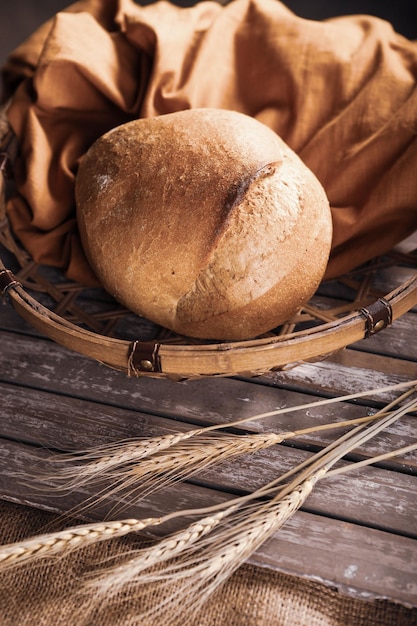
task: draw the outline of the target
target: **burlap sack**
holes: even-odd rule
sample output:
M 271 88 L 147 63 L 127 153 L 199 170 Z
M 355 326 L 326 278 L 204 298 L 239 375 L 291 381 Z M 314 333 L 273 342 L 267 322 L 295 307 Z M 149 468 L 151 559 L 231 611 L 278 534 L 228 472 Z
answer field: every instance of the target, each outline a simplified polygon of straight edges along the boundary
M 95 279 L 85 260 L 78 237 L 74 209 L 73 186 L 79 160 L 94 140 L 110 128 L 134 118 L 152 116 L 193 107 L 217 107 L 237 110 L 258 118 L 279 134 L 301 157 L 323 183 L 333 208 L 334 242 L 327 277 L 338 275 L 390 248 L 417 227 L 417 178 L 415 171 L 417 156 L 417 44 L 395 33 L 388 22 L 365 16 L 343 17 L 320 22 L 298 18 L 277 0 L 235 0 L 226 6 L 206 1 L 186 10 L 162 1 L 142 8 L 130 0 L 82 0 L 56 16 L 13 52 L 3 71 L 4 99 L 13 97 L 7 114 L 21 144 L 21 157 L 15 169 L 19 195 L 9 203 L 8 210 L 14 230 L 36 261 L 64 267 L 71 278 L 93 285 Z

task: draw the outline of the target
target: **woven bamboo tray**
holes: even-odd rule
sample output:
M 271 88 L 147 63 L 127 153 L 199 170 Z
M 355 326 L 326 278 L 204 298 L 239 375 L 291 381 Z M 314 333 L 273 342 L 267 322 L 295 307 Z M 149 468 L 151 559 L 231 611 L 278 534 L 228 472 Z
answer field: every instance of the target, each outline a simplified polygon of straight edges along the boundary
M 294 318 L 267 335 L 249 341 L 206 343 L 180 337 L 135 316 L 121 307 L 100 290 L 89 290 L 67 280 L 57 271 L 37 265 L 15 239 L 11 231 L 5 211 L 6 180 L 13 176 L 13 163 L 17 149 L 15 138 L 4 117 L 0 122 L 0 225 L 0 289 L 3 297 L 31 326 L 61 345 L 133 376 L 167 377 L 177 379 L 207 376 L 255 375 L 292 366 L 300 362 L 325 358 L 329 354 L 381 331 L 417 304 L 417 251 L 405 253 L 396 250 L 383 259 L 376 259 L 357 271 L 329 284 L 323 284 L 308 305 L 298 312 Z M 388 267 L 399 266 L 404 280 L 393 288 L 385 287 Z

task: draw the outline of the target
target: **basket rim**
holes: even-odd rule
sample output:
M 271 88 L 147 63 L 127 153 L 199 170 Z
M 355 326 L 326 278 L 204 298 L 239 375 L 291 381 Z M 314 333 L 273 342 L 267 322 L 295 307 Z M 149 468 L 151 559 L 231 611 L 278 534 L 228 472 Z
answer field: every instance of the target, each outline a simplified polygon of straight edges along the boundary
M 126 373 L 130 376 L 144 376 L 182 378 L 206 376 L 228 376 L 247 373 L 258 374 L 327 355 L 381 331 L 417 304 L 417 272 L 397 288 L 367 307 L 316 327 L 279 336 L 241 341 L 191 345 L 173 345 L 161 343 L 155 340 L 147 341 L 132 341 L 108 337 L 80 327 L 51 311 L 26 292 L 21 284 L 0 260 L 0 275 L 2 296 L 30 325 L 61 345 Z

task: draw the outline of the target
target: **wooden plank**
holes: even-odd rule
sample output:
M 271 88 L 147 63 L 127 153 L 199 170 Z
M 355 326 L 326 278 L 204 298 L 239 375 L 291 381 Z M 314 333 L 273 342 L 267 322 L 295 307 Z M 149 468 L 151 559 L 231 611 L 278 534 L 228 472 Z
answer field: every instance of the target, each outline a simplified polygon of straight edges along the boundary
M 63 348 L 57 344 L 40 339 L 35 342 L 30 338 L 4 332 L 0 336 L 2 347 L 0 359 L 0 380 L 6 382 L 112 405 L 160 415 L 190 419 L 195 423 L 224 422 L 252 416 L 256 413 L 270 411 L 281 406 L 282 386 L 312 394 L 312 402 L 317 395 L 341 395 L 406 381 L 413 377 L 417 378 L 417 364 L 385 357 L 372 357 L 373 369 L 358 368 L 349 363 L 345 365 L 325 361 L 313 364 L 304 364 L 294 369 L 251 379 L 252 385 L 243 380 L 222 378 L 192 380 L 181 383 L 165 380 L 128 378 L 123 374 Z M 376 404 L 380 406 L 398 396 L 398 391 L 379 395 Z M 396 372 L 396 365 L 401 372 Z
M 210 416 L 217 418 L 223 413 L 222 406 L 227 407 L 229 419 L 235 419 L 237 414 L 243 416 L 251 414 L 246 393 L 247 385 L 223 379 L 218 381 L 209 379 L 179 383 L 168 380 L 158 380 L 147 378 L 130 378 L 95 361 L 81 356 L 47 340 L 38 339 L 35 343 L 31 338 L 3 332 L 1 336 L 2 350 L 0 358 L 0 379 L 6 382 L 70 395 L 71 396 L 161 415 L 186 415 L 193 418 L 196 422 L 205 423 Z M 230 382 L 235 390 L 232 403 L 224 402 L 225 398 L 230 396 Z M 238 390 L 246 395 L 241 398 Z
M 13 367 L 17 369 L 11 378 L 15 383 L 36 384 L 49 389 L 54 387 L 63 392 L 74 393 L 73 381 L 85 384 L 83 366 L 88 363 L 88 368 L 98 369 L 99 365 L 72 354 L 49 342 L 31 342 L 27 343 L 27 338 L 13 337 L 13 342 L 9 336 L 10 344 L 10 360 L 14 365 L 5 368 L 9 377 Z M 236 409 L 236 394 L 230 394 L 230 384 L 234 385 L 235 391 L 238 387 L 246 393 L 254 388 L 259 392 L 259 385 L 246 385 L 241 381 L 230 381 L 226 379 L 218 381 L 193 381 L 200 389 L 196 390 L 192 383 L 188 383 L 188 387 L 193 389 L 194 393 L 187 397 L 195 412 L 197 402 L 203 402 L 206 413 L 214 417 L 209 406 L 218 406 L 219 396 L 219 390 L 225 386 L 229 389 L 229 395 L 225 394 L 221 398 L 226 414 L 236 417 L 241 415 Z M 95 382 L 88 385 L 87 395 L 99 401 L 106 397 L 106 402 L 115 392 L 120 395 L 120 388 L 117 384 L 119 378 L 123 385 L 141 382 L 141 389 L 152 387 L 158 394 L 152 397 L 146 396 L 147 404 L 152 400 L 153 407 L 158 407 L 158 413 L 165 400 L 159 392 L 161 381 L 133 381 L 128 379 L 121 375 L 106 368 L 106 373 L 112 374 L 112 381 L 103 384 L 103 380 L 96 377 Z M 184 386 L 174 383 L 170 383 L 165 401 L 169 401 L 170 409 L 168 415 L 172 416 L 172 407 L 181 400 L 181 415 L 184 408 Z M 131 400 L 135 399 L 135 393 L 124 393 L 122 405 L 139 410 L 139 406 L 130 404 Z M 243 396 L 238 395 L 240 411 L 247 406 L 247 395 Z M 12 354 L 16 355 L 16 350 L 18 346 L 23 357 L 13 363 Z M 34 358 L 41 358 L 37 368 L 27 362 Z M 59 367 L 53 367 L 51 356 L 55 359 L 55 366 L 59 362 Z M 209 393 L 201 395 L 197 392 L 202 390 Z M 75 369 L 77 377 L 71 376 Z M 94 378 L 90 373 L 89 382 Z M 140 397 L 141 402 L 144 397 L 143 392 Z M 378 523 L 374 518 L 372 524 Z M 75 364 L 71 368 L 71 360 Z M 7 341 L 2 341 L 4 347 Z M 262 389 L 262 396 L 266 392 Z M 158 389 L 153 385 L 156 382 Z M 125 385 L 124 392 L 128 391 Z M 335 370 L 331 374 L 335 376 Z
M 417 518 L 415 514 L 415 493 L 416 481 L 415 477 L 373 467 L 368 467 L 361 470 L 355 470 L 345 475 L 341 475 L 320 481 L 303 509 L 343 521 L 353 522 L 370 527 L 377 528 L 417 539 Z M 242 489 L 252 491 L 295 467 L 299 462 L 309 457 L 309 453 L 280 446 L 248 456 L 243 459 L 225 464 L 215 469 L 205 471 L 199 477 L 200 484 L 208 486 L 220 486 L 231 491 Z
M 360 527 L 347 522 L 343 523 L 319 515 L 298 511 L 286 524 L 248 560 L 253 564 L 327 583 L 355 597 L 386 598 L 411 606 L 417 606 L 417 566 L 415 541 L 378 530 Z M 68 500 L 57 498 L 53 507 L 47 493 L 36 489 L 36 480 L 28 469 L 42 464 L 42 451 L 33 451 L 30 447 L 8 442 L 0 442 L 0 487 L 6 498 L 12 501 L 22 501 L 16 496 L 20 492 L 27 504 L 60 513 L 68 510 Z M 133 507 L 127 507 L 124 511 L 126 517 L 142 517 L 164 513 L 168 505 L 178 510 L 196 502 L 205 505 L 226 501 L 229 496 L 214 490 L 185 484 L 175 490 L 174 496 L 170 499 L 165 497 L 161 507 L 161 501 L 139 502 Z M 105 507 L 88 512 L 91 519 L 101 519 L 105 513 Z M 164 532 L 171 532 L 182 525 L 172 523 L 164 527 Z M 23 495 L 21 485 L 22 475 L 17 476 L 19 471 L 24 475 L 26 485 Z M 80 494 L 73 494 L 72 506 L 76 504 Z
M 328 481 L 323 481 L 316 489 L 310 500 L 311 510 L 329 516 L 381 528 L 417 538 L 417 523 L 414 517 L 414 506 L 413 491 L 415 479 L 412 475 L 372 467 L 368 467 L 361 470 L 356 470 L 348 476 L 338 476 Z M 311 452 L 283 445 L 275 445 L 268 449 L 238 458 L 211 469 L 207 469 L 194 476 L 193 483 L 232 493 L 245 493 L 261 487 L 311 457 Z M 78 415 L 77 432 L 82 433 L 83 442 L 88 442 L 94 429 L 98 432 L 102 431 L 103 415 L 96 424 L 93 411 L 85 422 Z M 36 442 L 44 444 L 44 440 L 39 435 L 43 420 L 41 412 L 38 416 L 32 414 L 30 420 L 22 419 L 22 429 L 26 423 L 27 432 L 25 439 L 30 438 L 30 431 L 34 429 Z M 54 448 L 61 448 L 59 425 L 60 423 L 65 437 L 71 436 L 68 431 L 74 429 L 74 421 L 69 421 L 66 429 L 63 414 L 55 427 L 56 440 L 52 443 Z M 153 422 L 153 433 L 169 433 L 171 423 L 166 418 L 155 418 Z M 120 409 L 111 421 L 112 428 L 121 414 Z M 94 497 L 94 488 L 89 487 L 88 496 Z M 381 500 L 384 504 L 384 515 L 381 516 Z M 49 473 L 56 473 L 52 464 L 49 468 Z M 53 432 L 45 423 L 48 436 Z M 412 456 L 415 467 L 417 457 L 414 453 Z M 41 485 L 41 474 L 38 472 L 38 484 Z M 50 496 L 53 500 L 53 489 Z M 67 398 L 66 406 L 70 405 Z M 388 449 L 393 445 L 389 442 Z
M 174 415 L 172 419 L 78 399 L 67 396 L 0 383 L 0 392 L 2 399 L 2 410 L 0 418 L 0 437 L 62 450 L 81 450 L 113 441 L 137 437 L 152 437 L 174 432 L 182 432 L 194 428 L 192 421 L 181 421 L 179 415 Z M 330 405 L 283 415 L 278 419 L 252 421 L 245 425 L 243 432 L 279 432 L 342 421 L 367 414 L 363 407 L 341 402 L 336 409 Z M 415 416 L 404 417 L 358 449 L 355 459 L 376 455 L 406 446 L 414 441 Z M 339 430 L 322 431 L 288 439 L 287 444 L 304 449 L 323 447 L 348 430 L 344 428 Z M 415 472 L 417 464 L 417 453 L 409 453 L 404 460 L 394 459 L 384 466 L 402 471 Z M 309 396 L 292 392 L 285 392 L 286 401 L 282 406 L 310 401 Z
M 366 600 L 385 599 L 411 607 L 417 607 L 417 552 L 414 540 L 347 523 L 341 524 L 334 520 L 298 511 L 286 524 L 282 529 L 260 547 L 250 560 L 252 564 L 327 584 L 342 593 Z
M 262 382 L 279 385 L 283 385 L 317 394 L 332 395 L 341 395 L 369 390 L 404 381 L 417 379 L 417 362 L 383 356 L 376 354 L 372 355 L 353 350 L 347 349 L 336 353 L 323 361 L 312 363 L 303 363 L 293 369 L 267 374 L 262 377 Z M 380 394 L 379 398 L 386 402 L 391 394 Z

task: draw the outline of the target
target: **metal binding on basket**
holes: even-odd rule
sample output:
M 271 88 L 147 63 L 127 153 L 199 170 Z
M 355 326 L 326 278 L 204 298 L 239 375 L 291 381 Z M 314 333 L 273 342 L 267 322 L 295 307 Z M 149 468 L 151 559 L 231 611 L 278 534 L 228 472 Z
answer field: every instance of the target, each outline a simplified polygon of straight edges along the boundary
M 5 269 L 0 271 L 0 292 L 2 297 L 4 301 L 9 301 L 8 294 L 10 289 L 15 286 L 21 285 L 19 281 L 17 281 L 13 274 L 10 270 Z
M 361 308 L 360 311 L 366 318 L 365 339 L 384 329 L 392 323 L 392 308 L 389 302 L 383 298 L 380 298 L 366 308 Z
M 160 344 L 153 342 L 145 342 L 136 341 L 132 342 L 128 360 L 128 376 L 136 376 L 145 373 L 158 372 L 162 372 L 159 352 Z

